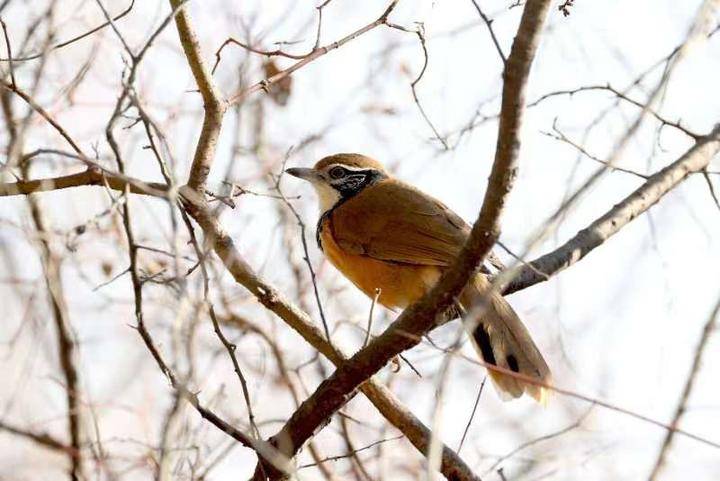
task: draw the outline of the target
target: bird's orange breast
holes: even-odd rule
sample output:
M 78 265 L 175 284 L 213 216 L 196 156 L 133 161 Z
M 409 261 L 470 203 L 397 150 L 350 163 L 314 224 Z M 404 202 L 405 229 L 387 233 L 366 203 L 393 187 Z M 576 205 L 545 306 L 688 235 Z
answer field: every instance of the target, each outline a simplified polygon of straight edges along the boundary
M 332 216 L 329 216 L 321 221 L 319 236 L 321 246 L 326 256 L 337 269 L 356 286 L 370 297 L 374 298 L 376 289 L 382 289 L 378 302 L 382 305 L 391 309 L 402 309 L 418 299 L 438 281 L 441 271 L 437 266 L 426 266 L 392 262 L 380 260 L 364 255 L 349 252 L 340 247 L 333 237 Z

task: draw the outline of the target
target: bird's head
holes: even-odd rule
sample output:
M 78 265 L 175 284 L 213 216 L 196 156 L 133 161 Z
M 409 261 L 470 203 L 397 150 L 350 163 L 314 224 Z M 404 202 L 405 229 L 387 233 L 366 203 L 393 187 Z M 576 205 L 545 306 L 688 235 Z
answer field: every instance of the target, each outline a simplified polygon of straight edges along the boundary
M 359 154 L 343 153 L 326 157 L 317 162 L 313 168 L 292 168 L 285 170 L 288 174 L 310 182 L 318 194 L 321 212 L 325 212 L 331 209 L 339 202 L 347 199 L 357 194 L 367 187 L 380 180 L 388 177 L 388 173 L 380 163 L 369 157 Z

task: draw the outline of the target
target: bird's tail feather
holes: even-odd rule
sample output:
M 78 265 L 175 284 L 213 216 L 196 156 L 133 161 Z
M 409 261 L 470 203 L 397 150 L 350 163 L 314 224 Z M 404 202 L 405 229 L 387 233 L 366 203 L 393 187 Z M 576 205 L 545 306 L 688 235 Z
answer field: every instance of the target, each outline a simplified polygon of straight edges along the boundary
M 478 274 L 470 284 L 465 288 L 460 297 L 460 304 L 465 313 L 463 321 L 473 345 L 486 364 L 491 364 L 547 384 L 551 382 L 551 373 L 545 361 L 522 322 L 507 301 L 496 291 L 492 290 L 487 278 L 482 274 Z M 502 399 L 518 398 L 525 392 L 544 405 L 546 401 L 548 392 L 546 388 L 489 368 L 489 374 Z

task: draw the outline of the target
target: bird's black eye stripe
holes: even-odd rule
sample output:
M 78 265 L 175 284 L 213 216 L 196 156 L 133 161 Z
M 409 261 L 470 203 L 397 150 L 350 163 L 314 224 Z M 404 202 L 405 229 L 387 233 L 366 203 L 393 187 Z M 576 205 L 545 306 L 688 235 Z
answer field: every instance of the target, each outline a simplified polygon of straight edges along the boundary
M 337 166 L 333 168 L 328 172 L 332 179 L 339 179 L 346 175 L 347 171 L 343 167 Z
M 383 173 L 379 171 L 371 169 L 365 170 L 351 170 L 338 165 L 328 170 L 329 184 L 337 191 L 338 191 L 343 199 L 347 199 L 358 193 L 366 187 L 385 177 Z
M 340 187 L 342 191 L 355 191 L 365 183 L 367 175 L 363 173 L 348 175 L 343 181 Z

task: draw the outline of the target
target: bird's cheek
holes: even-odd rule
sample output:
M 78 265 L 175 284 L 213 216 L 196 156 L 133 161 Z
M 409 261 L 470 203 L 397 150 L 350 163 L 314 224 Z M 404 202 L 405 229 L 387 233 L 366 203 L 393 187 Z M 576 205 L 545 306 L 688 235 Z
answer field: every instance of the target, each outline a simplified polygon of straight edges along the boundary
M 340 199 L 340 195 L 338 191 L 325 183 L 318 182 L 312 184 L 317 194 L 321 213 L 323 213 L 331 209 Z

